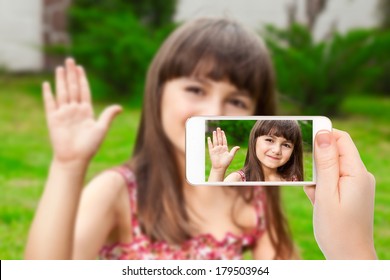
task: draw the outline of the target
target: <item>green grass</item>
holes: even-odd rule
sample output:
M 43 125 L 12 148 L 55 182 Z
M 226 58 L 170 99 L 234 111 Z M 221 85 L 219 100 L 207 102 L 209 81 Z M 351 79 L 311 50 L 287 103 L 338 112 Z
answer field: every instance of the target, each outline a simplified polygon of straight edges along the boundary
M 40 94 L 40 83 L 46 77 L 36 76 L 37 77 L 0 78 L 0 207 L 0 259 L 22 259 L 29 226 L 42 191 L 51 157 L 51 153 Z M 375 175 L 377 180 L 375 214 L 375 242 L 378 255 L 381 259 L 390 259 L 390 136 L 390 98 L 384 98 L 360 96 L 347 101 L 342 105 L 346 118 L 333 120 L 334 127 L 348 131 L 354 140 L 368 169 Z M 140 112 L 123 103 L 124 111 L 115 121 L 101 149 L 92 162 L 87 177 L 91 178 L 97 172 L 121 163 L 130 157 L 139 120 Z M 315 241 L 312 228 L 312 207 L 301 187 L 283 187 L 284 207 L 290 223 L 295 242 L 299 248 L 303 259 L 323 259 L 322 254 Z M 246 152 L 242 149 L 237 156 L 237 162 L 233 163 L 232 170 L 240 169 Z M 108 104 L 96 103 L 96 111 L 99 112 Z

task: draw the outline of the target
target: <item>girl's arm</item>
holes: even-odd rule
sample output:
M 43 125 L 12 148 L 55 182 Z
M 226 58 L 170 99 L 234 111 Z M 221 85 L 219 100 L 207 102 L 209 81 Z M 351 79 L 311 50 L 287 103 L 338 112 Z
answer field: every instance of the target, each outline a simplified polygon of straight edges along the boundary
M 29 234 L 25 254 L 25 258 L 30 259 L 71 259 L 72 251 L 74 224 L 81 188 L 84 178 L 87 166 L 86 164 L 74 162 L 64 163 L 54 160 L 50 167 L 49 174 L 44 191 L 37 209 Z
M 276 255 L 276 251 L 271 241 L 270 234 L 271 230 L 275 235 L 275 232 L 273 228 L 265 231 L 257 241 L 255 246 L 253 250 L 253 259 L 271 260 L 275 259 Z M 292 252 L 288 253 L 287 252 L 280 256 L 278 256 L 278 259 L 299 259 L 299 256 L 295 248 L 292 248 Z
M 212 165 L 208 181 L 211 182 L 220 182 L 224 181 L 225 172 L 230 164 L 239 148 L 238 146 L 233 147 L 229 153 L 228 147 L 227 140 L 225 133 L 218 127 L 217 130 L 213 132 L 213 141 L 208 136 L 208 146 L 211 163 Z
M 317 185 L 304 189 L 313 204 L 313 220 L 315 237 L 320 248 L 327 259 L 376 259 L 373 236 L 373 223 L 375 188 L 375 179 L 372 174 L 368 172 L 361 159 L 357 149 L 349 135 L 345 132 L 334 129 L 333 132 L 321 131 L 316 135 L 314 155 L 317 172 Z
M 276 253 L 274 247 L 272 246 L 271 239 L 270 239 L 268 231 L 265 231 L 257 241 L 255 246 L 253 250 L 253 259 L 260 260 L 270 260 L 275 259 L 275 255 Z
M 111 106 L 102 113 L 98 120 L 95 120 L 88 83 L 83 69 L 75 64 L 74 59 L 67 59 L 65 68 L 59 66 L 56 70 L 56 96 L 53 96 L 49 83 L 44 82 L 43 87 L 43 95 L 46 115 L 53 152 L 53 157 L 43 195 L 38 207 L 30 230 L 25 254 L 26 258 L 41 259 L 68 259 L 72 257 L 73 236 L 74 232 L 76 215 L 80 198 L 81 190 L 89 162 L 98 149 L 105 135 L 112 120 L 121 109 L 119 106 Z
M 115 233 L 112 241 L 125 242 L 130 242 L 132 237 L 128 234 L 131 233 L 131 216 L 129 196 L 127 186 L 122 176 L 117 172 L 111 171 L 107 171 L 100 174 L 89 183 L 83 191 L 81 197 L 75 225 L 73 248 L 72 259 L 96 259 L 100 250 L 109 238 L 110 233 Z M 123 237 L 123 232 L 125 232 L 125 240 Z

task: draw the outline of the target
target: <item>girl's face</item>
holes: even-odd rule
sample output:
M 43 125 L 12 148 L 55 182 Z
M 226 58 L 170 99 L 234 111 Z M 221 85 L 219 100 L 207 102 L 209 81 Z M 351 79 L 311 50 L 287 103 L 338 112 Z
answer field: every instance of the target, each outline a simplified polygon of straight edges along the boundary
M 228 81 L 215 81 L 207 78 L 191 77 L 181 77 L 166 82 L 163 89 L 161 107 L 161 115 L 163 128 L 167 136 L 177 150 L 184 155 L 185 149 L 185 124 L 187 119 L 192 116 L 199 116 L 206 115 L 210 116 L 221 115 L 242 116 L 254 114 L 255 108 L 255 102 L 248 92 L 241 91 Z
M 264 166 L 271 169 L 275 169 L 279 167 L 284 165 L 290 158 L 294 149 L 294 145 L 291 141 L 287 140 L 283 137 L 279 137 L 270 135 L 262 135 L 257 138 L 256 143 L 256 155 L 259 160 L 262 164 Z

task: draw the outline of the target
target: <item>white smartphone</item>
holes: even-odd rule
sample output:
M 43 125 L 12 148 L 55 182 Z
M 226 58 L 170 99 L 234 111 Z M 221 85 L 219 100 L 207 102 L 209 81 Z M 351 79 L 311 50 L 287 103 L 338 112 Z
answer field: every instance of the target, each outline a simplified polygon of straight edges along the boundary
M 215 117 L 197 116 L 188 119 L 186 123 L 186 180 L 193 185 L 218 185 L 257 186 L 262 185 L 266 186 L 281 185 L 311 185 L 316 183 L 316 175 L 313 156 L 314 138 L 317 132 L 321 130 L 332 130 L 332 123 L 327 117 L 319 116 L 257 116 L 235 117 L 219 116 Z

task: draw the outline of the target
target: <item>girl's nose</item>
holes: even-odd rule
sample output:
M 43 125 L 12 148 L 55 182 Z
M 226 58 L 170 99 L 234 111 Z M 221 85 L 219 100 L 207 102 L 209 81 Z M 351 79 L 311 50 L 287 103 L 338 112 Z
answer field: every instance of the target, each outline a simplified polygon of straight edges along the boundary
M 280 145 L 273 145 L 272 150 L 275 154 L 280 154 L 281 150 L 281 149 Z
M 206 103 L 205 103 L 202 109 L 201 115 L 216 116 L 222 115 L 224 114 L 223 109 L 223 105 L 221 102 L 215 101 L 210 101 Z

